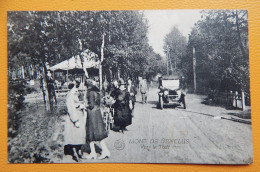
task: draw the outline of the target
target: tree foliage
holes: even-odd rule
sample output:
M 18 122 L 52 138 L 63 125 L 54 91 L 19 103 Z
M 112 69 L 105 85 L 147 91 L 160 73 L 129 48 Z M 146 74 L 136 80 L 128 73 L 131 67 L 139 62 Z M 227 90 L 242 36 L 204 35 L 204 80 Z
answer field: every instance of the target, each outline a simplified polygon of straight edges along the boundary
M 174 26 L 169 33 L 165 36 L 164 41 L 164 50 L 168 59 L 168 66 L 169 74 L 183 75 L 182 74 L 182 72 L 184 69 L 182 65 L 183 65 L 184 58 L 186 54 L 187 41 L 185 36 L 180 32 L 178 28 Z
M 85 49 L 89 49 L 100 56 L 101 51 L 100 49 L 102 42 L 102 35 L 105 34 L 105 39 L 104 60 L 103 64 L 105 75 L 109 70 L 114 75 L 118 74 L 121 77 L 134 76 L 148 68 L 148 57 L 153 51 L 148 44 L 147 32 L 148 28 L 147 22 L 140 11 L 93 11 L 85 12 L 79 11 L 57 12 L 12 12 L 8 13 L 8 25 L 9 67 L 15 70 L 15 66 L 12 65 L 15 60 L 23 61 L 24 65 L 29 65 L 42 66 L 47 62 L 52 65 L 79 54 Z
M 184 63 L 192 69 L 192 49 L 195 48 L 196 54 L 195 52 L 197 63 L 196 69 L 197 75 L 197 82 L 198 86 L 201 90 L 199 91 L 208 91 L 208 89 L 215 89 L 221 91 L 240 91 L 242 89 L 249 93 L 249 67 L 248 44 L 248 21 L 247 19 L 248 15 L 246 10 L 211 10 L 211 11 L 202 11 L 202 19 L 196 23 L 189 37 L 187 52 L 189 61 Z M 186 72 L 187 78 L 192 80 L 193 75 L 191 70 Z
M 101 81 L 105 78 L 109 80 L 129 77 L 137 80 L 137 76 L 145 74 L 150 76 L 155 74 L 150 62 L 149 61 L 154 54 L 153 49 L 149 46 L 147 37 L 148 25 L 141 11 L 65 11 L 61 12 L 55 11 L 46 12 L 42 11 L 33 12 L 8 12 L 8 59 L 9 77 L 13 72 L 21 69 L 30 78 L 36 78 L 32 74 L 37 74 L 37 72 L 26 72 L 29 71 L 40 71 L 43 83 L 42 89 L 45 101 L 51 98 L 46 89 L 43 89 L 48 85 L 47 72 L 48 64 L 51 66 L 68 59 L 76 55 L 81 55 L 84 50 L 88 49 L 97 54 L 98 61 L 102 58 L 102 67 L 103 77 Z M 157 57 L 159 64 L 161 59 Z M 104 42 L 104 48 L 101 47 Z M 19 65 L 15 65 L 19 61 Z

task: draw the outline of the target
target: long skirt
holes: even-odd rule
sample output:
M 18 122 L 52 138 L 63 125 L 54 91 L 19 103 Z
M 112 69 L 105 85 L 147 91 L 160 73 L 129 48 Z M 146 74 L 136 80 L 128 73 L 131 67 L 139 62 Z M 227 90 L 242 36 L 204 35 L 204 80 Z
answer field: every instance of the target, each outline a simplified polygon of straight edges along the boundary
M 86 121 L 86 115 L 79 111 L 78 114 L 80 116 L 79 118 L 80 126 L 81 127 L 77 128 L 70 119 L 69 115 L 66 116 L 65 119 L 64 139 L 64 143 L 65 145 L 67 144 L 76 145 L 85 144 L 86 130 L 85 131 Z
M 99 108 L 96 109 L 88 110 L 87 109 L 87 114 L 86 131 L 86 141 L 90 142 L 93 141 L 100 141 L 107 137 L 107 133 L 105 129 L 105 126 L 104 121 L 103 121 L 101 112 Z
M 125 127 L 131 124 L 132 124 L 132 118 L 131 111 L 128 106 L 128 104 L 119 104 L 115 106 L 115 110 L 114 123 L 115 125 L 121 127 Z

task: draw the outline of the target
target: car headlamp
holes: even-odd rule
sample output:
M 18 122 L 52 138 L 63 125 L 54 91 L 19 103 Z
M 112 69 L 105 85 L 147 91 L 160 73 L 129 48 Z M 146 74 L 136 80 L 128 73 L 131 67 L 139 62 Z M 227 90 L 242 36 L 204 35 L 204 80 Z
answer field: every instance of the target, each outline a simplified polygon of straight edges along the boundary
M 164 95 L 168 95 L 169 93 L 168 89 L 167 91 L 166 89 L 164 92 Z

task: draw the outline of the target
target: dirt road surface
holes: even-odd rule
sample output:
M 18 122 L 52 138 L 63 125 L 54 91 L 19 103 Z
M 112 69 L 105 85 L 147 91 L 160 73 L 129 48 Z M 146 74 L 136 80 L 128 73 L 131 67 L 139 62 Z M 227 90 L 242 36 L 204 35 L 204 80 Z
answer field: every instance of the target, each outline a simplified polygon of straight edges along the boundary
M 204 97 L 199 95 L 187 94 L 186 99 L 187 109 L 169 107 L 162 110 L 156 108 L 157 98 L 158 100 L 157 89 L 154 88 L 149 90 L 147 104 L 141 104 L 141 98 L 138 94 L 134 113 L 133 124 L 127 127 L 128 131 L 123 134 L 115 131 L 110 131 L 108 138 L 105 139 L 108 147 L 111 152 L 111 157 L 103 160 L 82 160 L 83 163 L 96 162 L 107 162 L 148 163 L 189 163 L 212 164 L 247 164 L 252 162 L 253 154 L 252 142 L 251 125 L 232 121 L 231 120 L 221 119 L 221 117 L 225 117 L 230 118 L 229 112 L 236 113 L 236 110 L 226 110 L 225 108 L 205 105 L 201 103 Z M 56 161 L 62 163 L 74 163 L 70 156 L 63 156 L 62 160 Z

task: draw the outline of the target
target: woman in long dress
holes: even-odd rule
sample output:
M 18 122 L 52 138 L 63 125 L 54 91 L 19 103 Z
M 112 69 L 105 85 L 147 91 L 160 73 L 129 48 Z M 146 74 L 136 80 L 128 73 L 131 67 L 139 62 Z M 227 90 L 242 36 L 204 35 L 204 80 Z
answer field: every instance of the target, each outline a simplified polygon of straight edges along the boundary
M 124 81 L 121 78 L 119 81 L 119 89 L 116 90 L 115 97 L 116 100 L 114 106 L 115 110 L 114 123 L 117 127 L 118 126 L 122 133 L 127 130 L 126 127 L 127 126 L 131 124 L 132 124 L 132 120 L 131 111 L 129 106 L 130 100 L 129 92 L 126 89 Z
M 88 79 L 85 84 L 88 88 L 87 97 L 88 103 L 86 107 L 87 107 L 87 112 L 86 133 L 86 143 L 90 142 L 90 146 L 91 152 L 90 154 L 83 157 L 84 158 L 91 159 L 95 159 L 97 158 L 97 154 L 95 148 L 95 142 L 100 144 L 102 149 L 102 153 L 100 157 L 98 157 L 98 159 L 102 159 L 109 158 L 110 156 L 110 152 L 107 147 L 104 140 L 107 136 L 107 133 L 105 129 L 105 125 L 102 116 L 100 108 L 100 92 L 97 86 L 95 81 Z
M 70 90 L 67 95 L 66 100 L 66 105 L 68 114 L 65 119 L 65 123 L 64 140 L 65 141 L 64 152 L 68 151 L 72 151 L 72 157 L 75 161 L 79 161 L 78 157 L 82 155 L 79 152 L 79 147 L 80 149 L 81 145 L 85 144 L 85 138 L 86 134 L 85 129 L 86 118 L 86 114 L 84 114 L 82 110 L 85 106 L 79 101 L 78 96 L 78 85 L 75 83 L 71 83 L 68 87 Z M 73 149 L 71 150 L 66 150 L 68 149 Z

